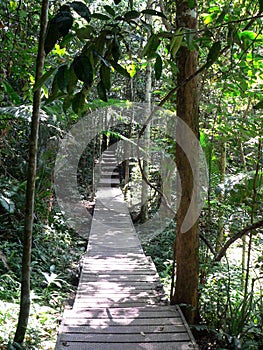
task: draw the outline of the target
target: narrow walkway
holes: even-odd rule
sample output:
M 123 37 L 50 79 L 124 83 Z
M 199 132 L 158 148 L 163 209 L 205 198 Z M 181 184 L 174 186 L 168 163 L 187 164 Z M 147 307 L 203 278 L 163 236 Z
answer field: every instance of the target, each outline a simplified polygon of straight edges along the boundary
M 104 152 L 100 181 L 96 194 L 96 203 L 87 250 L 84 261 L 76 298 L 72 310 L 65 310 L 57 341 L 56 350 L 177 350 L 198 349 L 190 330 L 178 307 L 168 305 L 164 298 L 163 289 L 154 265 L 150 258 L 145 256 L 131 219 L 119 185 L 119 181 L 114 154 L 110 152 Z

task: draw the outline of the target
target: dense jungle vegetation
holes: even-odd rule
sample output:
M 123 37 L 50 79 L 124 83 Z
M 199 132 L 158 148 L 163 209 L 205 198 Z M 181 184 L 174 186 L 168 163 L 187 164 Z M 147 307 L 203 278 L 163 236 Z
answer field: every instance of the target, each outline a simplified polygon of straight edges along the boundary
M 263 349 L 263 211 L 263 140 L 262 136 L 263 80 L 263 0 L 194 1 L 91 0 L 73 1 L 2 0 L 0 6 L 0 239 L 0 349 L 54 349 L 59 322 L 65 305 L 72 304 L 78 281 L 81 258 L 85 251 L 87 241 L 70 227 L 56 199 L 54 188 L 54 167 L 60 141 L 83 116 L 107 106 L 123 106 L 132 102 L 158 105 L 183 117 L 184 110 L 193 105 L 193 114 L 186 116 L 186 121 L 199 138 L 207 166 L 207 186 L 203 191 L 204 201 L 199 219 L 191 233 L 200 243 L 195 273 L 197 285 L 190 291 L 196 294 L 196 305 L 192 305 L 195 312 L 187 316 L 201 349 Z M 122 185 L 134 222 L 146 253 L 152 256 L 169 297 L 174 301 L 184 304 L 176 295 L 186 292 L 178 279 L 171 292 L 171 280 L 174 280 L 174 252 L 183 264 L 185 257 L 179 257 L 180 236 L 178 230 L 181 212 L 161 231 L 140 232 L 140 224 L 150 219 L 158 210 L 162 197 L 162 169 L 153 165 L 156 150 L 175 158 L 177 165 L 186 162 L 181 156 L 175 141 L 164 134 L 164 124 L 144 129 L 144 136 L 152 141 L 148 146 L 148 155 L 142 170 L 135 155 L 120 165 Z M 78 179 L 80 198 L 91 213 L 94 203 L 94 168 L 107 142 L 126 139 L 139 132 L 138 127 L 123 126 L 104 131 L 88 144 L 79 162 Z M 20 307 L 20 300 L 23 250 L 31 233 L 32 249 L 30 253 L 31 307 L 25 339 L 14 342 Z M 32 116 L 35 121 L 39 118 L 36 179 L 29 183 L 28 165 L 32 156 Z M 35 185 L 32 230 L 25 231 L 25 222 L 28 223 L 27 188 L 30 183 Z M 43 10 L 46 5 L 48 9 L 48 25 L 41 42 L 40 25 L 45 29 Z M 182 183 L 182 200 L 188 179 L 184 170 L 179 170 Z M 173 178 L 168 189 L 168 200 L 173 202 Z M 142 185 L 143 174 L 151 186 Z M 192 93 L 184 93 L 191 83 Z M 38 116 L 36 105 L 40 101 Z M 177 249 L 174 244 L 177 235 Z

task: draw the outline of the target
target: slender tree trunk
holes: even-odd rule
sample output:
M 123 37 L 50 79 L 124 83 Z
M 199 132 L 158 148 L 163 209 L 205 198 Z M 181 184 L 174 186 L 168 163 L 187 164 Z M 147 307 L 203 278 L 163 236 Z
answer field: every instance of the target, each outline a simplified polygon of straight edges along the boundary
M 186 318 L 189 323 L 193 323 L 196 319 L 198 314 L 198 300 L 199 246 L 198 223 L 196 222 L 187 232 L 183 232 L 182 226 L 190 205 L 191 199 L 195 199 L 195 207 L 193 211 L 198 210 L 198 193 L 193 192 L 194 177 L 198 175 L 198 160 L 199 156 L 197 147 L 193 146 L 189 140 L 189 152 L 191 152 L 191 165 L 180 145 L 188 141 L 185 139 L 186 135 L 182 135 L 182 131 L 177 121 L 176 136 L 177 143 L 176 150 L 176 163 L 181 182 L 181 201 L 177 213 L 177 226 L 175 247 L 176 267 L 176 277 L 175 292 L 171 302 L 186 305 L 182 309 Z M 198 113 L 199 99 L 198 76 L 186 84 L 184 84 L 178 89 L 177 96 L 177 116 L 186 123 L 198 139 L 199 131 L 199 120 Z M 177 80 L 179 85 L 197 71 L 198 59 L 198 52 L 195 50 L 190 51 L 187 47 L 181 47 L 177 56 L 177 65 L 178 69 Z M 192 30 L 197 30 L 197 6 L 195 3 L 195 8 L 189 7 L 190 2 L 186 1 L 176 0 L 176 15 L 178 28 L 189 28 Z
M 31 265 L 31 260 L 32 238 L 33 232 L 34 210 L 35 189 L 36 175 L 37 159 L 38 139 L 40 116 L 41 88 L 34 92 L 33 108 L 29 146 L 29 158 L 28 165 L 27 186 L 25 210 L 25 223 L 23 247 L 22 270 L 21 295 L 20 300 L 20 309 L 19 318 L 15 335 L 14 342 L 19 344 L 23 343 L 28 323 L 30 308 L 30 287 Z M 49 0 L 43 0 L 42 2 L 40 35 L 37 60 L 36 65 L 36 82 L 42 77 L 45 59 L 44 46 L 44 40 L 48 19 L 48 14 Z
M 148 177 L 149 179 L 149 155 L 150 133 L 150 122 L 145 129 L 144 138 L 144 149 L 145 153 L 143 155 L 143 172 L 147 179 Z M 151 107 L 151 98 L 152 92 L 151 94 L 152 86 L 152 69 L 151 64 L 152 63 L 148 62 L 146 72 L 146 78 L 145 97 L 145 101 L 147 105 L 147 115 L 150 115 Z M 140 216 L 141 222 L 146 222 L 148 219 L 148 194 L 149 190 L 148 185 L 143 179 L 142 184 L 141 200 L 142 202 Z
M 225 211 L 224 208 L 220 207 L 218 215 L 219 216 L 218 223 L 218 233 L 216 241 L 216 251 L 218 254 L 224 244 L 225 238 L 224 234 L 225 232 L 224 228 L 225 224 L 225 221 L 223 216 Z M 222 140 L 220 147 L 221 151 L 220 164 L 220 172 L 221 178 L 220 180 L 222 184 L 224 184 L 226 175 L 226 160 L 227 162 L 226 155 L 226 142 Z M 225 193 L 224 186 L 222 187 L 222 191 L 220 194 L 220 202 L 224 204 Z

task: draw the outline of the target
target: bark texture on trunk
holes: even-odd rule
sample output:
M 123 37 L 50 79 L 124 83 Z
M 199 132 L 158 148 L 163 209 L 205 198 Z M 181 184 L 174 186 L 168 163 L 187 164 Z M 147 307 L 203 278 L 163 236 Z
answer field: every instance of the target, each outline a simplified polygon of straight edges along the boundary
M 198 175 L 198 166 L 199 150 L 190 138 L 187 141 L 188 134 L 182 134 L 182 129 L 181 125 L 177 120 L 176 135 L 176 163 L 181 182 L 181 199 L 179 207 L 177 211 L 177 227 L 175 247 L 176 269 L 176 277 L 175 292 L 171 302 L 184 305 L 182 308 L 184 315 L 189 323 L 194 323 L 198 314 L 198 290 L 199 256 L 199 245 L 198 224 L 196 221 L 191 228 L 184 232 L 183 225 L 186 215 L 189 210 L 191 200 L 194 198 L 195 205 L 191 208 L 191 214 L 194 218 L 195 212 L 199 210 L 198 199 L 198 193 L 194 189 L 194 181 Z M 199 137 L 199 121 L 198 114 L 199 98 L 198 77 L 194 78 L 186 84 L 182 83 L 197 71 L 198 59 L 198 52 L 195 50 L 190 51 L 187 47 L 181 47 L 177 55 L 177 65 L 178 69 L 177 82 L 178 85 L 182 84 L 177 93 L 177 117 L 184 121 L 197 137 Z M 188 28 L 193 30 L 197 30 L 197 12 L 196 7 L 190 9 L 188 1 L 176 0 L 176 16 L 178 28 Z M 187 156 L 180 146 L 187 142 L 188 155 Z
M 20 299 L 20 310 L 18 322 L 14 340 L 15 343 L 21 344 L 23 343 L 28 323 L 30 308 L 30 287 L 31 265 L 31 260 L 32 238 L 33 232 L 34 210 L 35 188 L 36 178 L 37 158 L 38 140 L 40 117 L 41 89 L 39 89 L 34 93 L 32 118 L 31 127 L 31 131 L 29 143 L 29 155 L 28 166 L 27 185 L 25 211 L 25 224 L 23 246 L 22 269 L 21 294 Z M 36 67 L 36 82 L 42 77 L 45 59 L 44 46 L 44 41 L 48 18 L 48 14 L 49 0 L 43 0 L 42 2 L 40 35 L 38 53 Z

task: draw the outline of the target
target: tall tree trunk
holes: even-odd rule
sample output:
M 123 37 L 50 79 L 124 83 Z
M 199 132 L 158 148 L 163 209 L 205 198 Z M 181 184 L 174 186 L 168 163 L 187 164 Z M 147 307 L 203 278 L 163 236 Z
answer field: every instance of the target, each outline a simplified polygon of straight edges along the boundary
M 148 62 L 146 70 L 146 75 L 145 98 L 145 102 L 147 105 L 147 110 L 146 115 L 150 115 L 151 111 L 151 100 L 152 92 L 151 94 L 152 86 L 152 71 L 151 62 Z M 147 179 L 149 176 L 149 155 L 150 133 L 150 122 L 145 129 L 144 138 L 144 144 L 143 165 L 143 172 Z M 148 219 L 148 194 L 149 190 L 148 185 L 144 180 L 142 180 L 141 203 L 142 201 L 140 216 L 140 221 L 145 223 Z
M 193 323 L 197 317 L 198 313 L 198 299 L 199 245 L 198 222 L 185 232 L 183 232 L 183 223 L 190 205 L 191 199 L 195 198 L 195 206 L 192 213 L 194 216 L 194 211 L 198 209 L 198 193 L 193 192 L 194 186 L 194 177 L 198 175 L 198 161 L 199 155 L 198 148 L 192 145 L 190 140 L 186 140 L 187 135 L 182 135 L 182 131 L 179 123 L 177 120 L 176 135 L 177 144 L 176 147 L 176 163 L 181 182 L 181 200 L 180 205 L 177 211 L 177 228 L 175 246 L 176 268 L 176 277 L 175 292 L 171 302 L 186 305 L 182 309 L 186 318 L 189 323 Z M 186 84 L 181 84 L 190 76 L 197 71 L 198 59 L 198 52 L 195 50 L 190 51 L 187 47 L 181 47 L 177 56 L 177 65 L 178 69 L 177 80 L 179 87 L 177 94 L 177 116 L 186 123 L 198 139 L 199 131 L 199 121 L 198 112 L 199 100 L 198 77 L 194 78 Z M 188 28 L 192 30 L 197 30 L 197 5 L 189 7 L 189 1 L 176 0 L 176 16 L 178 28 Z M 189 152 L 191 152 L 191 165 L 180 145 L 188 142 Z
M 18 322 L 14 340 L 15 343 L 21 344 L 23 343 L 28 323 L 30 308 L 30 282 L 32 238 L 33 232 L 34 210 L 35 188 L 36 176 L 37 160 L 38 138 L 40 118 L 41 88 L 34 92 L 32 120 L 31 125 L 31 131 L 29 143 L 29 157 L 28 164 L 27 187 L 25 209 L 25 223 L 23 247 L 22 268 L 21 294 L 20 299 L 20 310 Z M 44 46 L 44 41 L 48 18 L 48 14 L 49 0 L 42 0 L 41 19 L 41 24 L 39 42 L 38 53 L 36 65 L 36 83 L 42 77 L 45 59 Z

